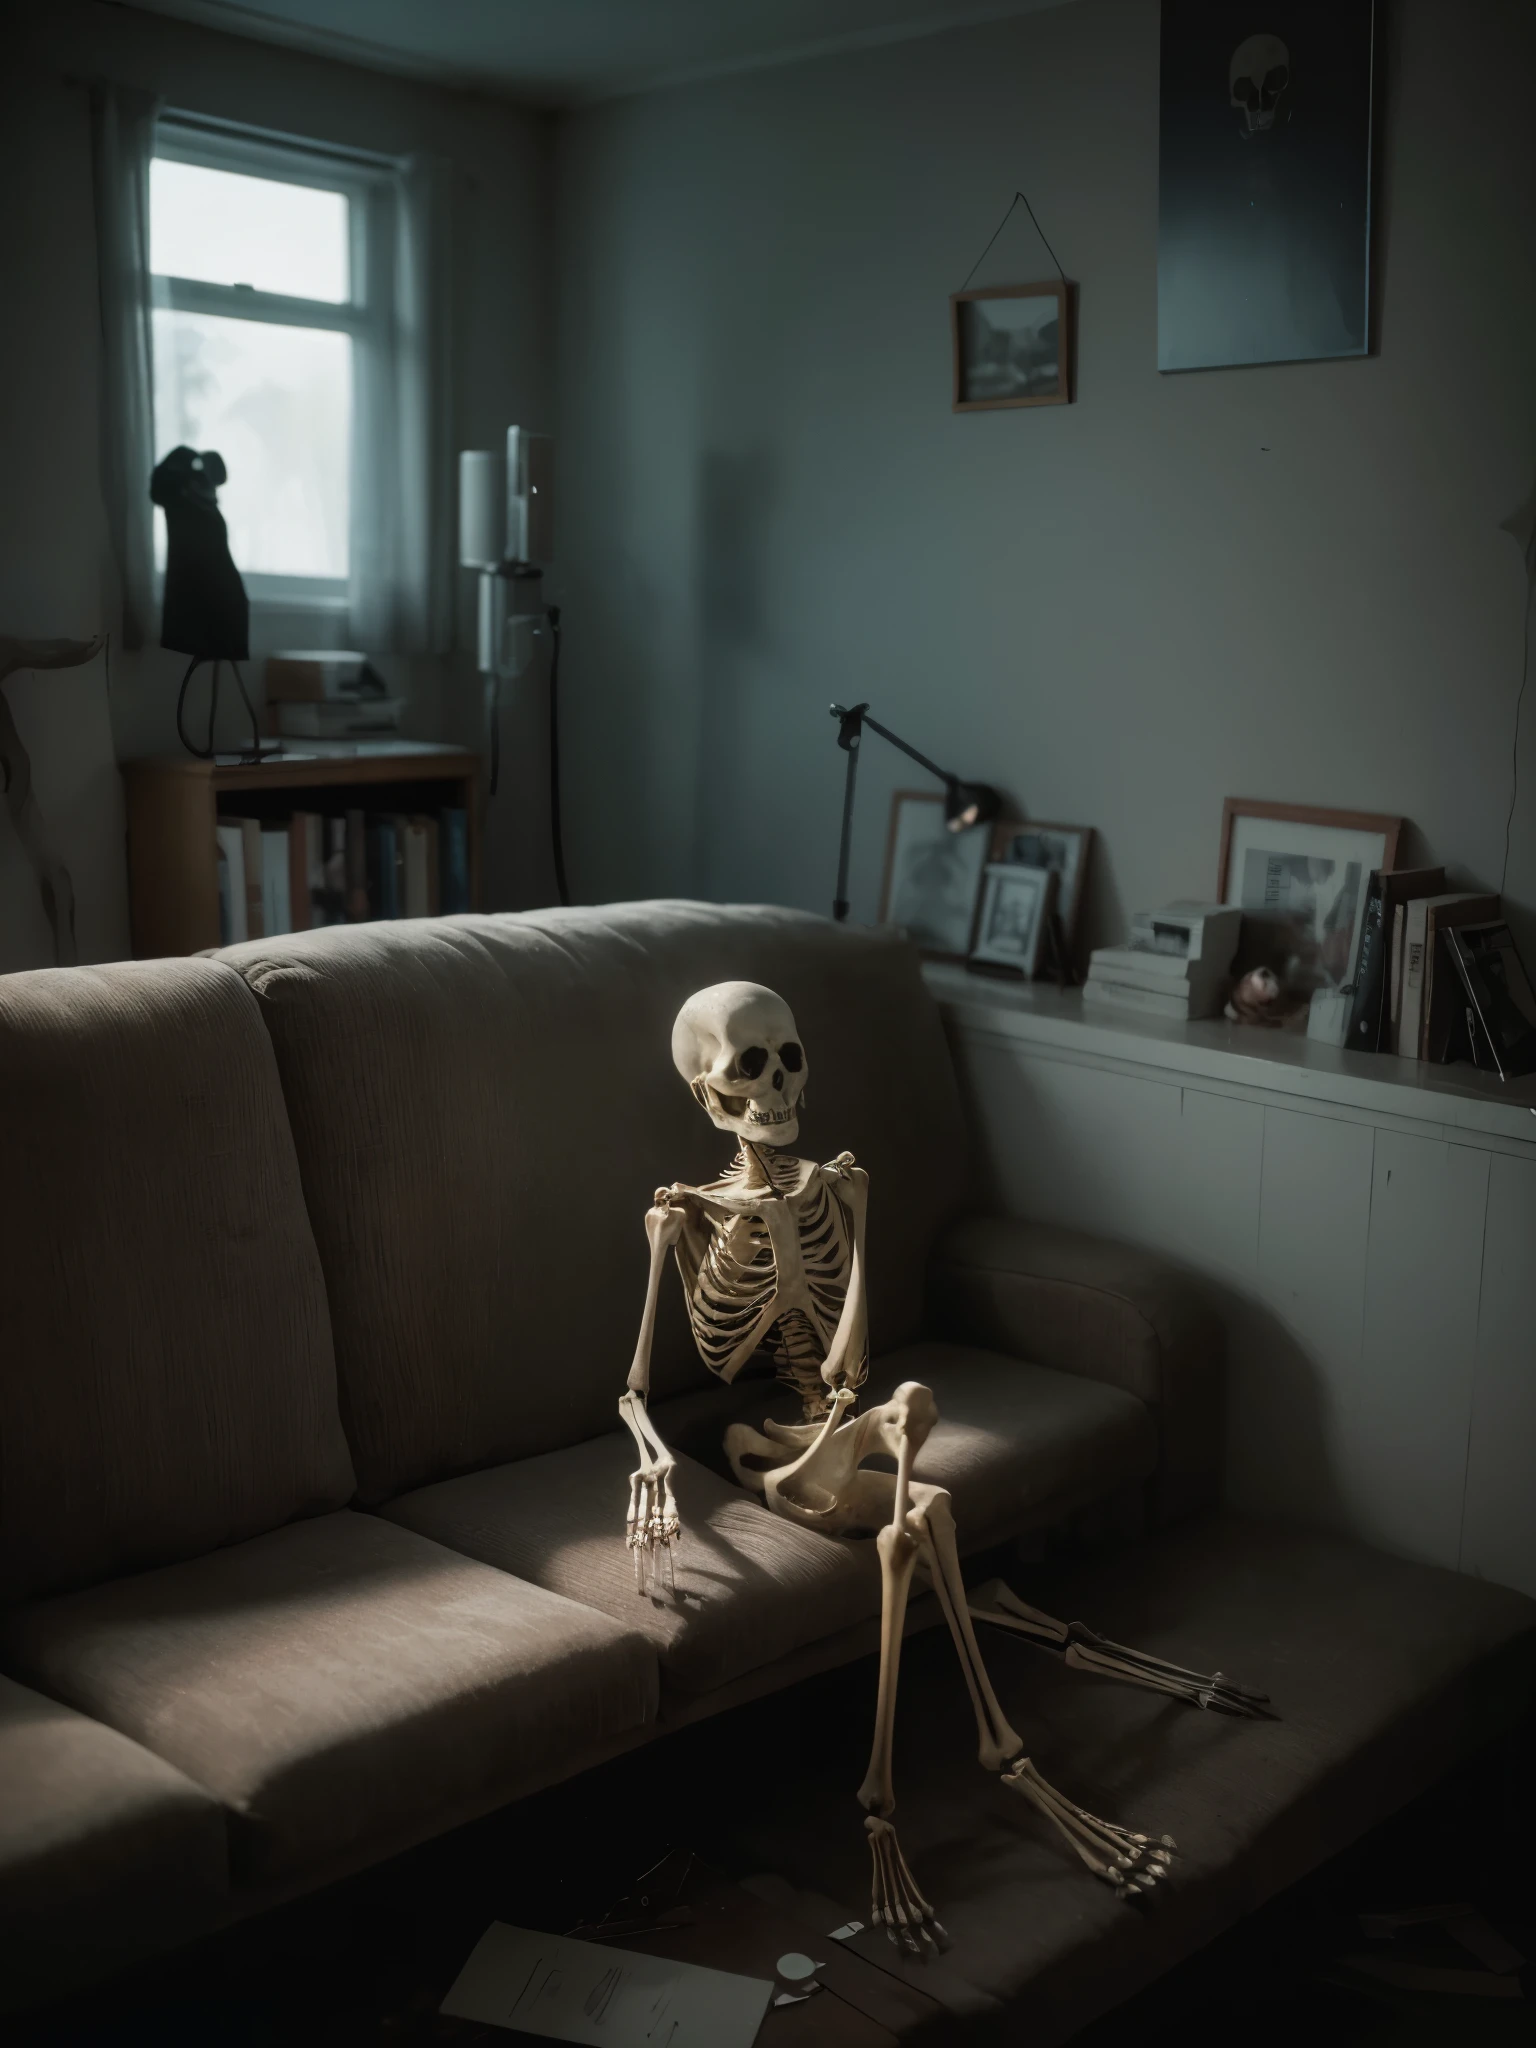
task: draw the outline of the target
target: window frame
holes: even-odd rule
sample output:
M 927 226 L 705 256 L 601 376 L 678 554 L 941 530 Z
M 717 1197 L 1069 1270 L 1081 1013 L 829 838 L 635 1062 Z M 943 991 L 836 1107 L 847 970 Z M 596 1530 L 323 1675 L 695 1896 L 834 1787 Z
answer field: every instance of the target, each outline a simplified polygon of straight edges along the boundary
M 348 334 L 352 340 L 352 407 L 348 486 L 349 569 L 355 572 L 360 547 L 366 547 L 358 486 L 360 436 L 388 429 L 378 401 L 385 387 L 392 337 L 394 160 L 240 126 L 177 109 L 166 109 L 157 120 L 153 157 L 344 194 L 349 201 L 349 298 L 342 301 L 317 300 L 151 272 L 151 307 Z M 312 611 L 343 617 L 351 603 L 351 579 L 241 572 L 253 608 Z M 156 569 L 156 589 L 163 588 L 163 570 Z

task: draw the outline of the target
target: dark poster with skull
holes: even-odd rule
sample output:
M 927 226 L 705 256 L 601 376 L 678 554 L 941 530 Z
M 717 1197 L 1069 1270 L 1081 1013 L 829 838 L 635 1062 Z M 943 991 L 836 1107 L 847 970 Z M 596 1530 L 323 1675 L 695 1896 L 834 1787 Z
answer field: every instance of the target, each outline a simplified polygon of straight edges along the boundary
M 1162 0 L 1159 244 L 1159 370 L 1167 371 L 1360 355 L 1367 351 L 1374 0 L 1262 0 Z

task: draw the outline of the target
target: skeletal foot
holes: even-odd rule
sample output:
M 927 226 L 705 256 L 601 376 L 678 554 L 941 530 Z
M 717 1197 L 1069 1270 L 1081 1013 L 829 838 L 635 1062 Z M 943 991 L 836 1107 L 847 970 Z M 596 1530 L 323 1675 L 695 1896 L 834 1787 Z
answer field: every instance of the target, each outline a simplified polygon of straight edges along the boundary
M 1169 1876 L 1175 1845 L 1171 1836 L 1149 1837 L 1095 1817 L 1065 1798 L 1039 1774 L 1028 1757 L 1021 1757 L 1003 1774 L 1002 1782 L 1021 1793 L 1051 1822 L 1092 1873 L 1112 1885 L 1118 1898 L 1131 1898 L 1149 1893 Z
M 949 1948 L 949 1939 L 932 1906 L 921 1893 L 902 1854 L 894 1826 L 872 1814 L 865 1821 L 872 1854 L 872 1923 L 885 1928 L 888 1938 L 906 1954 L 925 1959 Z
M 1274 1718 L 1267 1695 L 1236 1684 L 1221 1672 L 1202 1674 L 1108 1639 L 1078 1620 L 1065 1624 L 1020 1600 L 1003 1581 L 993 1579 L 967 1597 L 971 1616 L 1011 1630 L 1061 1655 L 1066 1665 L 1182 1698 L 1202 1708 L 1241 1717 Z

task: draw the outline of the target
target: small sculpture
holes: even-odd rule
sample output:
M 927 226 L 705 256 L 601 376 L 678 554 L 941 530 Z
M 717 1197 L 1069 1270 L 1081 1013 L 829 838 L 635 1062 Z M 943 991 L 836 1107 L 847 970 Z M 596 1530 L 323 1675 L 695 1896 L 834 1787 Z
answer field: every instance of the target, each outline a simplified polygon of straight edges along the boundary
M 809 1060 L 787 1003 L 760 984 L 728 982 L 699 991 L 680 1010 L 671 1036 L 674 1064 L 713 1123 L 740 1143 L 720 1180 L 658 1188 L 646 1221 L 651 1263 L 639 1337 L 620 1411 L 641 1456 L 631 1480 L 627 1530 L 639 1591 L 664 1592 L 681 1528 L 672 1488 L 673 1460 L 647 1411 L 650 1360 L 662 1268 L 671 1249 L 681 1275 L 695 1341 L 706 1365 L 728 1383 L 758 1349 L 767 1349 L 801 1404 L 800 1423 L 731 1424 L 724 1445 L 733 1473 L 776 1514 L 829 1538 L 874 1534 L 882 1575 L 881 1653 L 872 1754 L 859 1796 L 873 1859 L 872 1918 L 908 1954 L 927 1954 L 948 1940 L 903 1857 L 893 1825 L 892 1745 L 903 1622 L 915 1573 L 924 1573 L 951 1632 L 977 1719 L 980 1762 L 1043 1814 L 1088 1868 L 1125 1898 L 1147 1892 L 1167 1876 L 1175 1844 L 1100 1820 L 1064 1797 L 1039 1774 L 994 1694 L 973 1629 L 973 1618 L 1007 1627 L 1060 1654 L 1064 1662 L 1238 1716 L 1263 1713 L 1265 1697 L 1110 1642 L 1079 1623 L 1061 1623 L 1023 1603 L 998 1581 L 969 1596 L 962 1577 L 950 1494 L 916 1477 L 914 1466 L 939 1416 L 931 1390 L 912 1381 L 860 1415 L 855 1404 L 868 1369 L 865 1251 L 868 1175 L 846 1151 L 823 1166 L 794 1157 Z M 884 1455 L 897 1470 L 869 1470 L 865 1460 Z

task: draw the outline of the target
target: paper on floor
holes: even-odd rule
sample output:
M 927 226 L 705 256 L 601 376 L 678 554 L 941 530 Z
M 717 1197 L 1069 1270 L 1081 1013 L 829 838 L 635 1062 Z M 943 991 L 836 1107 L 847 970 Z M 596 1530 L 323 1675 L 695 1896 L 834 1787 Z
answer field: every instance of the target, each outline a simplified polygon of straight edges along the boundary
M 507 2027 L 596 2048 L 751 2048 L 774 1988 L 771 1982 L 494 1922 L 478 1943 L 439 2009 L 445 2015 Z

